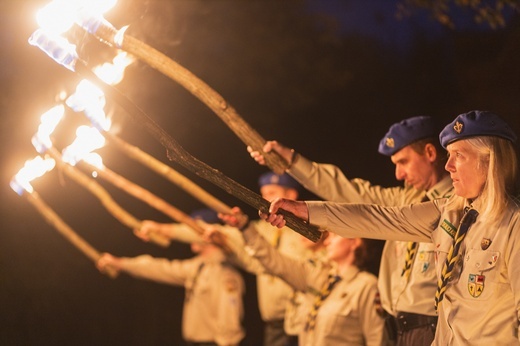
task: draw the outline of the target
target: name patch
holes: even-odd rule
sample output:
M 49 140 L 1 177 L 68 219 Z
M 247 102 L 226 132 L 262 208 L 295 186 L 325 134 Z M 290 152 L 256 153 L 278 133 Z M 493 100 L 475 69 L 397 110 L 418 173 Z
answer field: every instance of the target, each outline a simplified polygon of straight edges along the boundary
M 455 226 L 451 224 L 448 220 L 444 219 L 440 226 L 441 230 L 442 229 L 453 238 L 455 237 L 456 231 L 457 230 Z

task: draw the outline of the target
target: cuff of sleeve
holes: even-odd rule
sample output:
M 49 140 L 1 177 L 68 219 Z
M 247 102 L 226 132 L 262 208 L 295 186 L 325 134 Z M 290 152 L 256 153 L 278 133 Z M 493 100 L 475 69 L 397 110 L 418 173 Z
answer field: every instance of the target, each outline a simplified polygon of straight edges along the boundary
M 322 230 L 327 230 L 327 215 L 326 211 L 325 202 L 321 201 L 306 201 L 307 206 L 309 214 L 309 223 L 316 226 Z
M 297 157 L 287 171 L 292 176 L 297 180 L 304 180 L 309 176 L 309 172 L 312 172 L 313 167 L 312 166 L 312 161 L 304 157 L 300 154 L 296 153 Z
M 256 229 L 255 229 L 253 225 L 249 224 L 249 227 L 248 227 L 244 230 L 242 234 L 245 242 L 245 250 L 248 255 L 254 257 L 256 250 L 254 244 L 256 244 L 258 237 L 260 236 Z
M 255 228 L 254 227 L 250 222 L 247 228 L 246 227 L 242 234 L 244 239 L 246 243 L 246 245 L 250 245 L 254 243 L 258 237 L 259 235 Z

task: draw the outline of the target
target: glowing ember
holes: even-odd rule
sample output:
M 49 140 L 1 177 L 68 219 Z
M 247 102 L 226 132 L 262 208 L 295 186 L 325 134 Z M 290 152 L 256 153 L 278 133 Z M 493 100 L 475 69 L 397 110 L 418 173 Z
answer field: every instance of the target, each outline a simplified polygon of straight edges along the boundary
M 25 191 L 32 193 L 33 189 L 30 183 L 33 180 L 43 175 L 47 172 L 52 170 L 55 165 L 55 160 L 50 158 L 44 159 L 40 156 L 38 156 L 33 159 L 26 161 L 23 168 L 14 176 L 10 183 L 11 188 L 20 195 Z

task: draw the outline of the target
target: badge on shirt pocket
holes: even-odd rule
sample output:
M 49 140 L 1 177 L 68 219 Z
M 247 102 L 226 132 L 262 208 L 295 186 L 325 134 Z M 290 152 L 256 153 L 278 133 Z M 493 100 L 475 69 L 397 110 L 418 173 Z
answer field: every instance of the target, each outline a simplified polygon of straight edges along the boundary
M 467 291 L 470 297 L 485 300 L 489 299 L 496 287 L 496 281 L 499 274 L 497 264 L 499 257 L 499 252 L 495 251 L 483 251 L 479 249 L 470 249 L 465 256 L 465 264 L 461 278 L 467 279 Z
M 485 277 L 484 275 L 473 274 L 469 274 L 468 283 L 468 290 L 471 296 L 475 298 L 478 298 L 482 293 L 484 289 Z
M 424 273 L 429 269 L 431 261 L 431 257 L 433 256 L 433 251 L 420 251 L 417 255 L 417 261 L 419 265 L 420 271 L 422 273 Z

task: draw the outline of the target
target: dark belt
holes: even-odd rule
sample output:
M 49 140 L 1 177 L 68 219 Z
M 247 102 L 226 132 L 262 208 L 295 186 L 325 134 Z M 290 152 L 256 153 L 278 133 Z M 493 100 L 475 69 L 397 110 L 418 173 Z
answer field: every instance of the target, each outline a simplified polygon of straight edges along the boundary
M 398 333 L 402 333 L 413 329 L 425 326 L 431 326 L 434 330 L 436 326 L 438 318 L 437 316 L 432 316 L 410 313 L 402 312 L 398 312 L 396 319 L 397 329 Z

